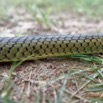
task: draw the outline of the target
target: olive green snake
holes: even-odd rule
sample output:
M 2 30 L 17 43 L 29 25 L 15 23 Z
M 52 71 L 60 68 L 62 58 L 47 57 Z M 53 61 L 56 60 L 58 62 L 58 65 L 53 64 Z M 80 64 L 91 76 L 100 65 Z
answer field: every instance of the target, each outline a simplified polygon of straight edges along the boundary
M 86 54 L 90 54 L 99 53 L 103 52 L 103 34 L 79 34 L 77 35 L 70 34 L 66 35 L 38 35 L 30 36 L 12 37 L 1 37 L 0 40 L 0 62 L 17 61 L 28 60 L 32 60 L 44 58 L 59 56 L 69 55 Z

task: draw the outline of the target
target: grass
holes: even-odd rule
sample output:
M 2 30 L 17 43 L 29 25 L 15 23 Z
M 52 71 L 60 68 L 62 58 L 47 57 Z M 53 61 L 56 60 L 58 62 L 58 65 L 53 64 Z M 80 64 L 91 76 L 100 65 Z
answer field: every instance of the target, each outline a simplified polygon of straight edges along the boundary
M 50 7 L 53 11 L 56 10 L 61 10 L 59 11 L 64 10 L 73 9 L 78 11 L 79 12 L 86 12 L 84 11 L 95 13 L 95 10 L 99 11 L 97 12 L 101 14 L 102 12 L 103 5 L 101 5 L 103 2 L 102 0 L 85 0 L 87 1 L 83 0 L 77 0 L 79 1 L 73 0 L 75 1 L 71 0 L 64 0 L 66 1 L 58 0 L 52 0 L 54 1 L 46 0 L 45 1 L 39 0 L 32 0 L 26 1 L 28 0 L 21 0 L 23 1 L 19 0 L 14 0 L 16 1 L 10 0 L 1 0 L 1 4 L 0 4 L 2 9 L 7 10 L 7 8 L 19 7 L 23 7 L 28 9 L 30 6 L 30 8 L 34 6 L 38 6 L 36 7 L 41 8 L 45 10 L 46 9 L 50 9 Z
M 78 58 L 82 60 L 84 60 L 89 62 L 95 62 L 99 64 L 103 64 L 103 59 L 99 57 L 93 55 L 73 55 L 73 56 L 69 56 L 69 57 L 71 57 L 71 58 Z M 67 57 L 68 57 L 68 56 Z
M 93 103 L 102 103 L 103 100 L 100 94 L 103 90 L 103 86 L 102 82 L 103 76 L 102 71 L 103 59 L 96 56 L 84 55 L 78 55 L 74 56 L 71 56 L 71 58 L 76 58 L 87 62 L 84 62 L 90 64 L 90 68 L 88 68 L 84 70 L 73 70 L 70 72 L 55 78 L 55 79 L 46 82 L 43 89 L 45 89 L 46 86 L 51 86 L 54 90 L 53 94 L 55 98 L 55 103 L 62 103 L 62 99 L 64 94 L 66 93 L 66 94 L 70 95 L 70 102 L 75 97 L 84 101 L 90 102 Z M 24 8 L 27 12 L 31 13 L 36 20 L 39 24 L 46 28 L 48 27 L 50 28 L 52 24 L 52 21 L 50 20 L 50 16 L 52 13 L 59 12 L 70 11 L 70 12 L 74 11 L 79 13 L 97 17 L 98 16 L 103 14 L 102 9 L 103 11 L 103 4 L 102 6 L 103 0 L 74 0 L 55 0 L 49 1 L 51 0 L 45 0 L 45 2 L 42 0 L 1 0 L 0 6 L 0 10 L 1 20 L 8 20 L 10 19 L 9 14 L 10 12 L 7 11 L 15 11 L 19 8 Z M 16 103 L 15 101 L 11 100 L 10 99 L 12 95 L 12 88 L 16 87 L 15 86 L 15 84 L 12 79 L 12 74 L 18 66 L 20 66 L 22 62 L 18 62 L 20 63 L 14 64 L 12 65 L 10 69 L 6 78 L 4 78 L 5 85 L 4 86 L 2 92 L 1 90 L 0 102 L 5 103 Z M 80 78 L 84 78 L 85 80 L 80 82 L 82 83 L 78 89 L 75 93 L 73 93 L 66 88 L 67 82 L 67 80 L 71 80 L 71 79 L 75 81 L 74 77 L 77 78 L 75 77 L 79 76 L 79 80 Z M 78 92 L 79 92 L 87 86 L 90 85 L 90 87 L 87 87 L 87 91 L 93 92 L 94 93 L 98 92 L 100 93 L 98 97 L 94 99 L 85 99 L 80 96 L 78 96 Z M 57 95 L 53 85 L 56 83 L 59 84 L 60 81 L 63 81 L 63 83 L 61 87 L 59 89 L 59 95 Z M 42 96 L 40 95 L 44 95 L 45 96 L 45 94 L 46 93 L 42 94 L 41 93 L 40 87 L 37 91 L 36 100 L 37 103 L 40 103 L 40 101 L 42 98 Z M 49 103 L 52 103 L 52 99 L 48 100 Z M 23 101 L 22 99 L 20 102 L 25 102 L 25 96 Z M 89 71 L 93 73 L 92 74 L 88 74 Z M 99 81 L 98 79 L 99 77 Z M 39 83 L 38 84 L 39 86 Z M 43 93 L 43 90 L 42 92 Z
M 39 23 L 45 27 L 50 27 L 52 24 L 50 18 L 49 18 L 52 13 L 57 12 L 69 11 L 73 11 L 77 12 L 81 14 L 91 15 L 92 17 L 93 19 L 93 17 L 97 18 L 98 16 L 103 15 L 102 9 L 103 7 L 103 1 L 101 0 L 97 1 L 99 0 L 77 0 L 79 1 L 75 0 L 51 0 L 53 1 L 47 0 L 44 1 L 40 0 L 28 0 L 30 1 L 24 0 L 1 0 L 0 7 L 0 15 L 3 20 L 7 21 L 11 18 L 9 16 L 10 14 L 8 13 L 12 12 L 10 13 L 16 12 L 16 9 L 19 8 L 24 9 L 28 12 L 32 14 L 37 21 Z M 9 12 L 7 11 L 11 11 Z
M 101 93 L 103 89 L 103 84 L 97 81 L 96 82 L 96 78 L 101 77 L 99 78 L 103 78 L 102 69 L 103 68 L 93 67 L 92 68 L 88 68 L 84 70 L 77 70 L 73 71 L 70 73 L 65 74 L 60 76 L 61 77 L 56 78 L 53 80 L 47 82 L 44 86 L 44 88 L 48 85 L 53 85 L 53 84 L 58 82 L 62 80 L 63 80 L 63 84 L 61 88 L 60 87 L 59 95 L 55 98 L 57 98 L 56 103 L 62 103 L 62 98 L 65 92 L 66 93 L 71 95 L 71 98 L 69 100 L 71 101 L 74 97 L 82 99 L 82 98 L 77 96 L 78 91 L 79 92 L 88 85 L 92 83 L 93 82 L 94 82 L 93 85 L 92 84 L 90 88 L 88 88 L 88 91 L 93 92 L 99 92 Z M 10 70 L 8 74 L 8 78 L 5 79 L 5 83 L 6 83 L 4 87 L 4 90 L 2 90 L 0 101 L 2 101 L 2 103 L 16 103 L 12 100 L 9 100 L 9 98 L 10 98 L 12 94 L 11 93 L 11 88 L 12 88 L 16 85 L 13 82 L 11 76 L 12 78 L 12 74 L 15 70 L 22 62 L 20 62 L 12 65 Z M 75 91 L 75 93 L 70 92 L 66 92 L 69 90 L 66 89 L 67 81 L 67 80 L 74 79 L 72 78 L 76 76 L 79 75 L 79 78 L 84 78 L 87 80 L 77 89 L 79 90 Z M 90 57 L 86 55 L 84 55 L 84 58 L 81 54 L 79 57 L 76 58 L 82 59 L 81 58 L 86 61 L 88 62 L 92 62 L 96 61 L 94 62 L 97 63 L 102 60 L 103 61 L 101 58 L 95 57 L 94 59 L 94 56 L 93 55 L 94 60 L 93 58 L 93 61 L 91 59 L 92 56 Z M 94 103 L 94 102 L 101 103 L 100 101 L 102 101 L 102 98 L 96 98 L 98 99 L 87 100 L 89 99 L 84 99 L 82 100 L 87 101 L 91 103 L 93 102 Z M 39 101 L 41 98 L 40 91 L 38 91 L 37 98 L 37 103 L 39 103 Z M 93 73 L 92 74 L 88 76 L 86 73 L 87 72 L 90 71 L 95 72 Z M 99 62 L 100 63 L 98 64 L 102 64 L 102 62 Z M 86 56 L 86 60 L 85 58 Z M 49 102 L 51 102 L 50 100 Z
M 3 103 L 16 103 L 12 100 L 9 100 L 9 99 L 11 95 L 11 90 L 15 85 L 12 79 L 12 74 L 19 65 L 23 63 L 21 62 L 17 63 L 14 63 L 12 64 L 10 69 L 8 73 L 6 74 L 8 74 L 5 79 L 4 82 L 5 80 L 5 84 L 3 85 L 5 85 L 1 93 L 1 96 L 0 101 Z

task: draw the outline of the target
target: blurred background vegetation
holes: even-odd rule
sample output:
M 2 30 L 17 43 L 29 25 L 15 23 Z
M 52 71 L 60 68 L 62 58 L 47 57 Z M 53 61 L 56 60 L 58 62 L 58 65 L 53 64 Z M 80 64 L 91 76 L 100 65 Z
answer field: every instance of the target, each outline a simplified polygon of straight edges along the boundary
M 47 15 L 48 14 L 52 12 L 59 11 L 74 11 L 79 13 L 83 13 L 86 14 L 84 13 L 91 15 L 103 15 L 103 10 L 102 12 L 103 6 L 103 0 L 0 0 L 0 15 L 7 15 L 9 10 L 13 11 L 11 10 L 15 10 L 15 8 L 23 8 L 27 10 L 28 11 L 33 13 L 38 12 L 38 8 L 39 9 L 43 11 L 46 11 Z
M 8 20 L 13 17 L 11 16 L 17 13 L 17 10 L 21 11 L 24 10 L 28 13 L 29 13 L 35 18 L 38 23 L 44 25 L 44 27 L 50 27 L 51 23 L 50 18 L 49 18 L 52 13 L 60 14 L 59 13 L 61 12 L 62 13 L 66 12 L 64 13 L 72 13 L 70 14 L 74 13 L 81 14 L 88 16 L 92 16 L 90 17 L 95 18 L 102 17 L 103 13 L 103 0 L 0 0 L 0 20 L 8 21 Z

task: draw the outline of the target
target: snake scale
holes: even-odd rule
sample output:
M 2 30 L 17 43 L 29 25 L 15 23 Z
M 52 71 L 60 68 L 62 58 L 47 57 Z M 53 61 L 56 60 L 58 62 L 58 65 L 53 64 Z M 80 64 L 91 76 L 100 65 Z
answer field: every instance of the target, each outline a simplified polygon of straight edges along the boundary
M 79 34 L 77 35 L 69 34 L 67 35 L 41 35 L 33 36 L 9 37 L 1 37 L 0 40 L 0 62 L 16 61 L 20 61 L 25 59 L 28 60 L 38 59 L 50 57 L 59 56 L 69 55 L 80 54 L 88 54 L 99 53 L 103 52 L 103 34 L 88 34 L 90 35 L 84 34 Z

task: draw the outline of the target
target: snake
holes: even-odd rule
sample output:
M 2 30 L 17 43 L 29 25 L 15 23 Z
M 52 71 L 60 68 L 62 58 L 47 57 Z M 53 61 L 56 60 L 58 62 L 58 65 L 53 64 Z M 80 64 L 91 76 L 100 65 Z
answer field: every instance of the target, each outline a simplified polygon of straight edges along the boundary
M 87 54 L 103 53 L 103 36 L 102 32 L 101 34 L 97 33 L 99 34 L 72 34 L 58 35 L 54 34 L 56 35 L 49 34 L 51 35 L 35 35 L 29 36 L 11 37 L 0 37 L 0 62 L 10 62 L 15 61 L 30 60 L 43 59 L 41 58 L 55 57 L 69 55 Z

